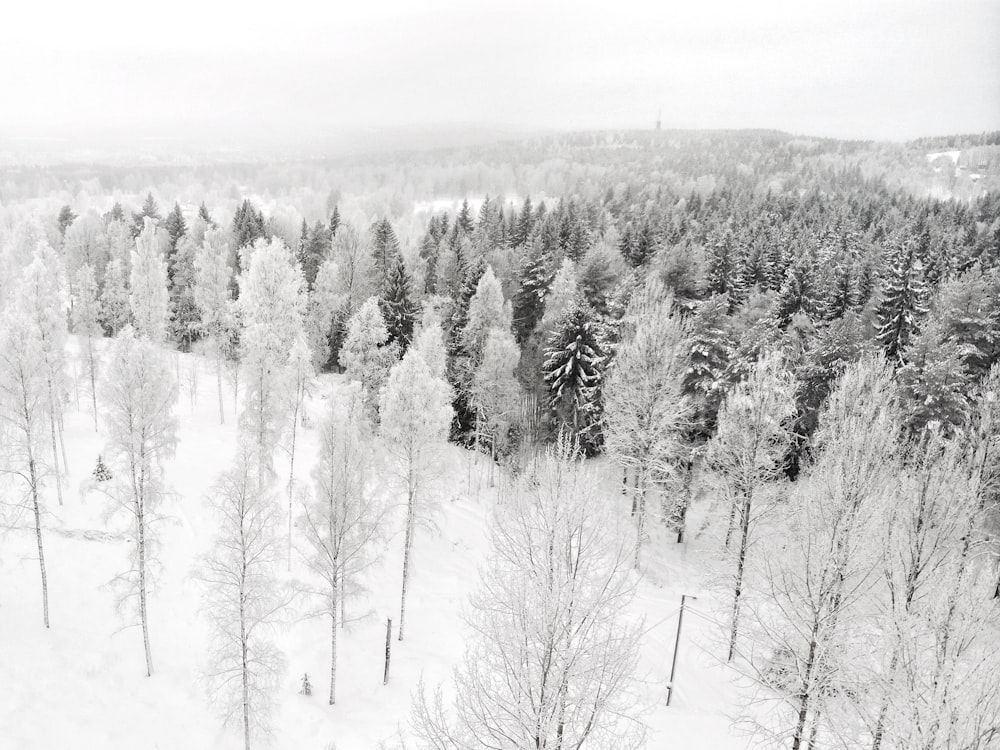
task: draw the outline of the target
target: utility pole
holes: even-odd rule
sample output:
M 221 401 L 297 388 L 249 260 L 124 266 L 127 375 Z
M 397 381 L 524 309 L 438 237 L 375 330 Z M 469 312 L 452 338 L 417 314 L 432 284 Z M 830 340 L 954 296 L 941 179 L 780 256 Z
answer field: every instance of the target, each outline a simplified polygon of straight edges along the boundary
M 682 594 L 676 634 L 675 645 L 672 660 L 670 676 L 668 687 L 668 693 L 666 702 L 666 706 L 670 706 L 671 700 L 675 685 L 675 676 L 679 647 L 681 636 L 681 630 L 686 599 L 697 600 L 698 597 Z

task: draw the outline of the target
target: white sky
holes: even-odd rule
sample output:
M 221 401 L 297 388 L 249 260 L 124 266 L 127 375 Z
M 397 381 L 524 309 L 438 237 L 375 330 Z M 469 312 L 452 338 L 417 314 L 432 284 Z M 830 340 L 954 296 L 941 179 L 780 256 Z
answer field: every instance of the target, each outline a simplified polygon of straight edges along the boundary
M 110 1 L 54 3 L 43 0 L 5 0 L 0 27 L 0 135 L 59 136 L 98 132 L 158 136 L 184 132 L 297 133 L 339 128 L 458 124 L 558 128 L 650 126 L 661 107 L 665 127 L 769 127 L 817 135 L 901 139 L 915 136 L 1000 129 L 1000 0 L 718 0 L 586 2 L 415 0 L 409 2 L 273 0 L 269 3 L 178 0 L 163 4 Z

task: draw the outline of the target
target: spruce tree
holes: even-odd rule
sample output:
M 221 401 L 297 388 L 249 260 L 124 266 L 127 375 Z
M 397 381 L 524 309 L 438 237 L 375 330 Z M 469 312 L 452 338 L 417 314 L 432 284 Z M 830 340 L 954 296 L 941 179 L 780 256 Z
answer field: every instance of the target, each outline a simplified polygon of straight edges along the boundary
M 391 264 L 380 300 L 380 306 L 389 335 L 389 343 L 398 342 L 401 352 L 405 350 L 412 339 L 416 308 L 410 297 L 410 281 L 401 256 L 397 253 L 390 261 Z
M 234 216 L 232 229 L 233 233 L 236 264 L 235 270 L 237 275 L 241 272 L 241 250 L 245 247 L 252 246 L 254 242 L 265 237 L 265 224 L 263 216 L 248 199 L 244 199 Z
M 372 253 L 374 258 L 376 279 L 380 285 L 386 283 L 388 276 L 394 265 L 394 258 L 398 256 L 400 252 L 399 242 L 392 226 L 386 217 L 373 224 L 371 232 L 372 238 Z
M 518 288 L 513 301 L 513 322 L 518 342 L 523 343 L 530 335 L 542 317 L 544 310 L 544 300 L 554 276 L 554 271 L 551 257 L 546 253 L 540 241 L 536 238 L 528 249 L 517 274 Z
M 550 406 L 562 426 L 567 429 L 585 452 L 592 454 L 600 448 L 601 438 L 599 425 L 601 416 L 600 394 L 605 356 L 598 323 L 592 310 L 583 301 L 579 301 L 566 315 L 557 330 L 548 339 L 542 371 L 544 381 L 548 389 Z
M 877 340 L 889 358 L 898 358 L 918 330 L 919 321 L 927 311 L 927 292 L 920 261 L 916 256 L 914 243 L 907 239 L 897 243 L 890 254 L 881 290 L 881 299 L 876 311 L 877 323 Z

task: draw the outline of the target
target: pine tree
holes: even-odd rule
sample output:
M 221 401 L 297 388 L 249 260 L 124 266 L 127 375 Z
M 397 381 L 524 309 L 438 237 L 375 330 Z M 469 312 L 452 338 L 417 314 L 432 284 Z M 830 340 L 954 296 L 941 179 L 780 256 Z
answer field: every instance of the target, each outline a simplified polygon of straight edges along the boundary
M 889 255 L 881 290 L 881 297 L 876 313 L 878 326 L 877 339 L 890 359 L 898 358 L 917 332 L 920 319 L 927 311 L 927 292 L 920 263 L 914 252 L 914 243 L 908 239 L 897 243 Z
M 542 375 L 549 392 L 549 404 L 561 424 L 587 453 L 596 451 L 601 442 L 599 424 L 601 416 L 600 392 L 605 358 L 604 349 L 593 313 L 583 302 L 578 302 L 569 310 L 554 333 L 547 340 Z
M 410 297 L 410 281 L 401 255 L 397 253 L 390 260 L 391 265 L 386 277 L 380 301 L 380 305 L 389 335 L 389 343 L 396 343 L 401 351 L 405 350 L 412 338 L 415 316 L 415 306 Z

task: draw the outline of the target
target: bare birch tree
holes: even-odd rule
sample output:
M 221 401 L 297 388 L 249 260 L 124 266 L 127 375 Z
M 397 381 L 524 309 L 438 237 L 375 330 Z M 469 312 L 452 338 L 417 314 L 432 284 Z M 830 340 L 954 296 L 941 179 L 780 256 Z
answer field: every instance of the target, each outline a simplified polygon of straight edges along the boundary
M 634 594 L 631 575 L 632 531 L 618 522 L 611 506 L 597 490 L 597 479 L 575 458 L 565 441 L 539 459 L 522 480 L 510 502 L 497 507 L 491 535 L 491 554 L 468 618 L 475 636 L 454 676 L 454 707 L 446 707 L 442 690 L 429 697 L 422 685 L 414 699 L 413 728 L 420 748 L 439 750 L 521 750 L 525 748 L 638 748 L 645 738 L 631 681 L 637 660 L 641 623 L 624 613 Z
M 639 295 L 626 314 L 627 334 L 608 373 L 605 389 L 605 437 L 607 448 L 627 473 L 630 469 L 634 477 L 632 513 L 636 520 L 637 532 L 633 559 L 635 567 L 639 565 L 641 546 L 646 535 L 647 495 L 655 483 L 676 477 L 684 454 L 684 431 L 691 416 L 691 405 L 683 393 L 683 380 L 687 364 L 688 328 L 671 310 L 672 303 L 669 298 L 649 299 L 649 294 Z
M 763 589 L 759 602 L 750 602 L 749 627 L 756 650 L 747 659 L 750 671 L 784 697 L 791 710 L 776 713 L 778 724 L 770 730 L 793 748 L 818 747 L 823 738 L 824 717 L 832 716 L 858 692 L 856 658 L 871 649 L 870 602 L 879 582 L 883 555 L 882 542 L 891 499 L 888 491 L 896 474 L 897 442 L 900 426 L 889 367 L 881 358 L 867 357 L 847 369 L 820 414 L 820 425 L 815 438 L 816 458 L 791 495 L 787 514 L 779 531 L 762 550 L 759 562 Z M 838 723 L 826 721 L 827 732 Z
M 782 475 L 784 458 L 792 438 L 790 419 L 794 411 L 794 379 L 784 367 L 782 357 L 775 352 L 761 356 L 744 380 L 734 385 L 720 408 L 717 431 L 707 449 L 709 466 L 723 478 L 730 496 L 730 505 L 724 546 L 728 553 L 734 534 L 738 540 L 734 555 L 733 600 L 727 661 L 731 661 L 736 653 L 741 602 L 747 561 L 754 541 L 754 533 L 764 509 L 764 489 Z
M 239 721 L 246 750 L 258 739 L 267 737 L 270 732 L 270 720 L 284 660 L 273 639 L 279 613 L 285 602 L 279 595 L 274 571 L 281 556 L 280 538 L 277 533 L 281 519 L 277 497 L 260 480 L 260 473 L 254 462 L 257 456 L 256 447 L 244 440 L 240 445 L 234 467 L 219 479 L 212 491 L 211 500 L 218 519 L 218 531 L 212 548 L 197 574 L 206 584 L 203 606 L 212 628 L 208 673 L 211 699 L 227 724 Z
M 156 523 L 165 492 L 161 463 L 172 454 L 175 448 L 177 423 L 173 413 L 179 393 L 170 368 L 161 351 L 148 338 L 137 338 L 131 327 L 126 327 L 115 340 L 100 394 L 109 441 L 106 454 L 116 470 L 114 484 L 109 491 L 112 513 L 121 513 L 128 517 L 134 542 L 129 570 L 115 579 L 125 587 L 121 604 L 136 602 L 143 636 L 147 675 L 153 672 L 149 633 L 147 596 L 152 577 L 150 567 L 156 560 Z
M 414 533 L 417 525 L 429 522 L 431 499 L 427 484 L 436 466 L 452 420 L 451 391 L 446 381 L 434 376 L 418 350 L 411 348 L 403 358 L 391 371 L 381 399 L 382 434 L 389 452 L 398 463 L 398 471 L 406 493 L 402 582 L 398 639 L 404 639 L 405 608 Z
M 44 510 L 42 495 L 42 482 L 46 469 L 41 460 L 42 423 L 47 404 L 46 373 L 44 356 L 32 324 L 23 314 L 9 308 L 0 315 L 0 448 L 0 472 L 24 483 L 25 493 L 16 504 L 16 511 L 27 510 L 32 513 L 40 573 L 43 624 L 49 628 L 48 584 L 43 546 L 42 521 Z
M 61 401 L 65 364 L 65 349 L 67 337 L 66 312 L 68 305 L 68 294 L 60 259 L 46 241 L 40 241 L 36 247 L 32 261 L 24 270 L 16 291 L 14 305 L 25 315 L 33 330 L 33 334 L 43 358 L 46 389 L 47 412 L 53 459 L 52 463 L 59 505 L 63 504 L 62 485 L 66 468 L 66 454 L 62 439 L 62 410 Z M 61 449 L 62 471 L 59 461 Z
M 330 618 L 331 654 L 329 704 L 334 705 L 336 698 L 338 634 L 338 610 L 350 589 L 356 589 L 358 575 L 377 559 L 375 547 L 383 531 L 384 503 L 367 490 L 366 485 L 371 478 L 373 441 L 360 392 L 354 390 L 345 402 L 336 401 L 322 429 L 318 464 L 313 471 L 314 491 L 303 495 L 302 512 L 299 521 L 308 551 L 306 557 L 308 567 L 323 585 L 307 592 L 321 603 L 317 613 Z

